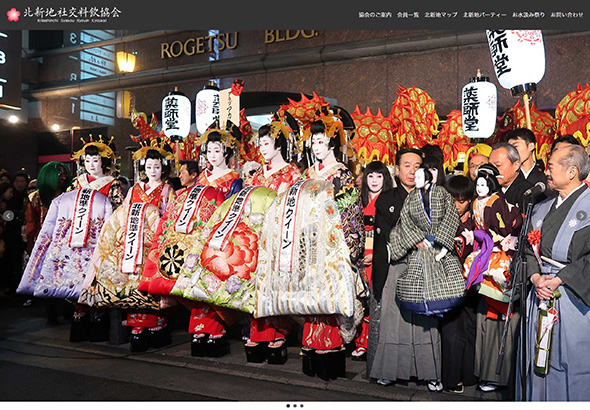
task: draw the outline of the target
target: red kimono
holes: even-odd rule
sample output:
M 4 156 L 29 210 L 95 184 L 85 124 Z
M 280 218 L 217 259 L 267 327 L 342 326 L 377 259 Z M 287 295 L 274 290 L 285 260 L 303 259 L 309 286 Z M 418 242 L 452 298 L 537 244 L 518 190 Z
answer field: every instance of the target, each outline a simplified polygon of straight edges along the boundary
M 365 231 L 366 235 L 365 242 L 365 256 L 373 254 L 373 242 L 374 234 L 376 209 L 375 204 L 379 196 L 378 194 L 372 199 L 370 200 L 366 207 L 364 207 L 363 211 L 365 223 Z M 368 349 L 369 320 L 369 314 L 367 313 L 362 320 L 360 332 L 355 341 L 357 349 L 361 348 Z M 372 283 L 372 261 L 370 265 L 365 265 L 365 270 L 366 280 L 369 285 Z
M 226 199 L 228 197 L 232 186 L 235 180 L 239 178 L 238 172 L 231 170 L 227 173 L 213 180 L 210 180 L 211 175 L 211 171 L 205 169 L 198 177 L 196 183 L 199 185 L 210 186 L 220 191 Z

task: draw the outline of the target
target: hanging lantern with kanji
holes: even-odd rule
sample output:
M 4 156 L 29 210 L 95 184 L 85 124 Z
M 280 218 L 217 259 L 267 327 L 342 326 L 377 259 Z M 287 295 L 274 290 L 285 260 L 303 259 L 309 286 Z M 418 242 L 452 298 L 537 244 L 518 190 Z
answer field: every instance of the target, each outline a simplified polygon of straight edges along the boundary
M 462 90 L 462 124 L 463 130 L 466 136 L 477 141 L 486 139 L 492 135 L 496 126 L 497 112 L 497 94 L 495 85 L 489 81 L 489 77 L 482 76 L 479 69 L 476 76 L 471 78 L 469 83 L 464 86 Z
M 162 101 L 162 130 L 166 136 L 170 138 L 173 141 L 182 141 L 190 133 L 191 117 L 191 103 L 189 98 L 175 88 L 175 91 L 170 92 Z
M 209 126 L 220 119 L 220 93 L 218 88 L 213 81 L 209 81 L 207 85 L 200 91 L 196 94 L 195 107 L 195 117 L 196 127 L 199 134 L 203 134 L 208 130 Z
M 523 97 L 527 123 L 527 128 L 531 129 L 529 107 L 529 96 L 536 92 L 536 85 L 543 78 L 545 70 L 545 55 L 543 39 L 541 30 L 487 30 L 486 32 L 492 60 L 498 81 L 502 87 L 509 89 L 514 97 Z

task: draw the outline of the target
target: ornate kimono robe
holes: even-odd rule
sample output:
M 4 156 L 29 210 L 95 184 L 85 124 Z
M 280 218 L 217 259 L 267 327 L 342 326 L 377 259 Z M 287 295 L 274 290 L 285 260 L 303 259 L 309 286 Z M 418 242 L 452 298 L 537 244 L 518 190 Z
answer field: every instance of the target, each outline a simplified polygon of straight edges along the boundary
M 215 210 L 224 200 L 223 193 L 209 186 L 203 192 L 202 198 L 189 222 L 193 229 L 186 233 L 176 231 L 175 226 L 192 187 L 179 190 L 174 200 L 170 202 L 160 221 L 158 228 L 155 234 L 155 238 L 149 251 L 139 288 L 143 292 L 148 292 L 153 295 L 169 295 L 179 275 L 187 254 L 199 238 L 203 227 Z
M 91 262 L 87 278 L 84 284 L 84 289 L 79 298 L 79 302 L 98 308 L 106 307 L 144 309 L 159 309 L 159 299 L 146 296 L 137 290 L 149 247 L 150 249 L 159 220 L 159 211 L 161 206 L 173 193 L 169 185 L 162 183 L 146 192 L 147 185 L 140 182 L 134 185 L 128 195 L 123 206 L 119 207 L 107 221 L 100 236 L 98 245 Z M 136 261 L 134 273 L 124 272 L 122 268 L 122 262 L 126 252 L 126 244 L 129 218 L 131 218 L 132 204 L 145 204 L 143 216 L 143 225 L 139 233 L 142 237 L 141 248 L 141 259 Z
M 87 272 L 90 259 L 98 240 L 99 234 L 106 219 L 112 214 L 112 205 L 106 196 L 98 192 L 94 195 L 89 213 L 88 234 L 85 247 L 70 247 L 70 239 L 72 231 L 74 214 L 79 190 L 74 190 L 63 194 L 55 198 L 50 205 L 49 210 L 34 246 L 17 291 L 18 293 L 29 294 L 39 297 L 78 298 L 85 277 Z
M 510 267 L 513 251 L 503 251 L 501 245 L 501 241 L 510 235 L 518 237 L 522 223 L 522 218 L 519 208 L 510 206 L 504 198 L 503 194 L 499 192 L 483 199 L 477 198 L 473 201 L 472 212 L 475 229 L 483 231 L 491 239 L 479 245 L 479 249 L 475 250 L 465 260 L 465 273 L 469 273 L 476 257 L 481 254 L 489 254 L 489 259 L 481 261 L 481 279 L 474 281 L 475 285 L 480 282 L 479 293 L 494 300 L 504 303 L 509 302 L 513 283 L 510 271 Z
M 250 340 L 255 343 L 264 342 L 271 342 L 279 339 L 286 338 L 287 334 L 292 326 L 292 322 L 288 316 L 276 316 L 274 317 L 253 318 L 251 322 L 250 333 Z M 301 179 L 301 173 L 295 164 L 291 163 L 269 175 L 265 175 L 264 170 L 266 166 L 264 165 L 254 174 L 251 185 L 257 185 L 264 186 L 273 190 L 280 194 L 289 188 L 292 184 Z M 262 232 L 264 234 L 269 232 Z
M 308 315 L 335 314 L 353 317 L 357 275 L 350 262 L 349 251 L 345 241 L 340 218 L 333 196 L 333 187 L 330 182 L 318 180 L 303 180 L 291 186 L 289 190 L 279 196 L 267 211 L 265 221 L 265 229 L 262 234 L 257 273 L 258 279 L 256 286 L 256 307 L 255 316 L 289 315 Z
M 354 178 L 350 170 L 343 164 L 338 162 L 329 168 L 318 162 L 303 172 L 302 179 L 317 179 L 332 182 L 334 186 L 334 196 L 341 218 L 345 241 L 350 253 L 350 260 L 359 278 L 363 276 L 364 265 L 363 261 L 365 240 L 363 212 L 359 189 L 354 184 Z M 306 318 L 303 334 L 303 345 L 317 349 L 335 349 L 353 340 L 356 330 L 356 326 L 362 319 L 362 306 L 359 301 L 355 300 L 354 314 L 351 319 L 338 323 L 342 316 L 310 316 Z M 356 290 L 359 294 L 364 291 L 360 289 Z
M 225 174 L 213 180 L 210 179 L 211 175 L 211 171 L 205 169 L 198 177 L 196 183 L 198 185 L 210 186 L 217 189 L 223 194 L 226 199 L 241 189 L 242 185 L 242 181 L 239 177 L 239 173 L 234 170 L 232 170 Z
M 334 183 L 334 193 L 336 202 L 341 216 L 346 242 L 350 251 L 350 259 L 360 275 L 364 268 L 364 262 L 363 264 L 365 239 L 363 210 L 359 190 L 354 183 L 354 178 L 351 171 L 343 164 L 339 162 L 331 168 L 321 167 L 321 163 L 317 163 L 303 172 L 302 179 L 318 179 L 328 181 Z
M 263 187 L 247 187 L 226 200 L 215 212 L 203 229 L 200 238 L 187 255 L 181 273 L 171 294 L 182 296 L 187 299 L 203 301 L 214 305 L 252 313 L 254 309 L 254 295 L 256 280 L 256 270 L 258 259 L 258 240 L 260 232 L 263 227 L 264 215 L 276 196 L 276 191 Z
M 170 185 L 164 182 L 153 188 L 149 188 L 147 184 L 142 182 L 137 182 L 130 190 L 123 204 L 136 203 L 149 203 L 158 207 L 160 215 L 164 213 L 168 205 L 168 203 L 176 197 L 174 190 Z
M 559 320 L 554 323 L 548 375 L 540 377 L 533 372 L 539 315 L 538 300 L 532 287 L 527 300 L 528 320 L 526 355 L 527 359 L 526 373 L 527 387 L 526 399 L 536 401 L 546 400 L 553 401 L 590 401 L 590 362 L 587 357 L 588 353 L 590 330 L 590 189 L 583 183 L 580 188 L 572 193 L 560 206 L 556 208 L 556 198 L 550 198 L 535 206 L 531 218 L 530 228 L 540 233 L 540 242 L 531 247 L 531 238 L 526 249 L 528 276 L 535 274 L 558 276 L 564 283 L 557 288 L 561 293 L 555 304 Z M 539 261 L 540 256 L 548 257 L 564 265 L 563 270 L 544 261 Z M 517 389 L 517 400 L 521 392 Z
M 450 252 L 454 249 L 454 238 L 460 222 L 459 217 L 450 195 L 444 188 L 435 185 L 424 194 L 430 196 L 430 209 L 428 213 L 425 209 L 420 190 L 415 189 L 409 193 L 402 208 L 398 224 L 391 232 L 390 239 L 392 260 L 397 261 L 407 256 L 407 268 L 398 278 L 396 293 L 404 308 L 426 315 L 436 315 L 449 310 L 460 303 L 464 296 L 465 282 L 462 275 L 462 268 L 457 257 Z M 415 245 L 427 238 L 434 246 L 416 249 Z M 449 251 L 438 263 L 435 258 L 442 246 Z

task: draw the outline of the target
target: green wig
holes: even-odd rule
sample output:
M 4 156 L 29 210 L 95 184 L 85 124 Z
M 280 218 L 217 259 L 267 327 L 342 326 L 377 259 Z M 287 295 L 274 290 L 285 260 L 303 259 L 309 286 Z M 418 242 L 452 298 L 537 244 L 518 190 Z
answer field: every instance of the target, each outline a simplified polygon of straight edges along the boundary
M 39 172 L 37 179 L 37 186 L 42 204 L 48 207 L 58 191 L 59 187 L 59 179 L 60 169 L 62 169 L 66 172 L 67 185 L 71 184 L 71 174 L 67 165 L 56 161 L 52 161 L 44 165 Z

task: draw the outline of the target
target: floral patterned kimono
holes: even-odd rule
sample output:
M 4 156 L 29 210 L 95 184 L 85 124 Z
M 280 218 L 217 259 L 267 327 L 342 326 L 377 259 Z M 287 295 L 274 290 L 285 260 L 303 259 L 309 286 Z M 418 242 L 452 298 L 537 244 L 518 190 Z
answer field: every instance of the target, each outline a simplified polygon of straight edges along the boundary
M 504 198 L 502 193 L 495 193 L 487 197 L 474 199 L 472 207 L 472 213 L 476 230 L 484 231 L 480 234 L 484 240 L 477 249 L 468 256 L 464 265 L 464 272 L 470 272 L 476 258 L 481 254 L 489 255 L 489 259 L 480 261 L 482 265 L 479 291 L 492 305 L 499 305 L 493 302 L 498 301 L 505 305 L 509 300 L 512 290 L 512 280 L 510 272 L 510 267 L 513 251 L 502 251 L 501 241 L 510 235 L 518 237 L 522 223 L 522 217 L 518 208 L 510 206 Z M 479 235 L 475 234 L 477 239 Z
M 164 183 L 146 192 L 144 183 L 137 183 L 133 187 L 124 205 L 116 209 L 112 216 L 107 220 L 100 235 L 98 245 L 90 263 L 88 274 L 84 284 L 84 289 L 80 295 L 79 302 L 96 308 L 153 309 L 159 309 L 160 305 L 159 297 L 147 296 L 137 290 L 142 271 L 160 219 L 159 210 L 162 202 L 167 201 L 172 194 Z M 128 245 L 137 240 L 135 250 Z M 130 263 L 126 265 L 128 258 L 134 258 Z
M 214 305 L 252 313 L 254 308 L 254 295 L 256 280 L 256 270 L 258 259 L 258 238 L 263 227 L 264 215 L 276 196 L 276 192 L 268 188 L 251 186 L 243 189 L 226 200 L 215 212 L 203 229 L 200 239 L 191 250 L 185 260 L 181 275 L 178 279 L 172 293 L 193 300 L 201 300 Z
M 71 242 L 74 223 L 74 217 L 77 201 L 82 190 L 74 190 L 58 196 L 52 202 L 34 246 L 17 291 L 18 293 L 29 294 L 39 297 L 78 298 L 86 272 L 100 233 L 105 221 L 112 213 L 112 205 L 108 198 L 99 192 L 95 192 L 92 198 L 88 215 L 87 232 L 85 242 L 82 247 Z
M 338 162 L 331 167 L 327 167 L 318 162 L 303 172 L 302 179 L 317 179 L 332 182 L 334 186 L 334 196 L 341 218 L 344 237 L 350 253 L 350 260 L 358 278 L 362 277 L 364 269 L 363 261 L 365 240 L 363 212 L 359 189 L 355 186 L 352 172 L 343 164 Z M 321 350 L 335 349 L 351 341 L 354 337 L 356 324 L 352 326 L 348 323 L 339 326 L 336 315 L 310 316 L 306 318 L 303 334 L 303 345 Z M 356 299 L 354 313 L 354 321 L 360 323 L 362 316 L 362 308 Z M 364 290 L 358 289 L 359 295 Z
M 189 224 L 192 228 L 186 233 L 176 227 L 177 222 L 186 210 L 184 206 L 193 188 L 198 189 L 203 185 L 196 185 L 189 188 L 184 188 L 178 191 L 175 200 L 171 201 L 162 217 L 146 262 L 140 285 L 138 290 L 155 295 L 168 296 L 175 284 L 185 260 L 186 256 L 197 241 L 205 224 L 218 206 L 224 202 L 224 194 L 212 187 L 206 187 L 203 191 L 195 210 L 190 219 Z M 191 310 L 189 330 L 197 328 L 204 329 L 203 333 L 218 334 L 223 329 L 222 320 L 214 309 L 209 309 L 204 303 L 194 302 L 179 298 L 180 302 Z
M 268 317 L 264 318 L 257 318 L 252 320 L 250 330 L 250 340 L 255 343 L 268 342 L 286 338 L 287 334 L 292 327 L 292 323 L 288 317 Z M 301 179 L 301 173 L 295 164 L 291 163 L 269 175 L 264 173 L 265 165 L 254 174 L 252 181 L 252 185 L 257 185 L 264 186 L 273 190 L 280 194 L 297 181 Z

